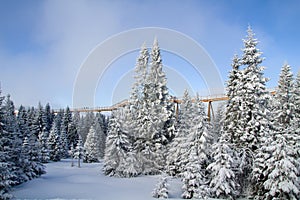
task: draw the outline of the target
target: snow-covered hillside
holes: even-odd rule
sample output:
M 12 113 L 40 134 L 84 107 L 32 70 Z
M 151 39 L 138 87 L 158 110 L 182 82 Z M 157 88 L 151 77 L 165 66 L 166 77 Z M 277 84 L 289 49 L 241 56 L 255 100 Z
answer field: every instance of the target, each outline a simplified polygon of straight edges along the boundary
M 75 167 L 71 167 L 71 160 L 63 160 L 60 162 L 55 162 L 46 164 L 47 173 L 38 178 L 18 186 L 14 187 L 12 193 L 16 199 L 92 199 L 115 200 L 119 199 L 126 200 L 137 200 L 144 199 L 142 200 L 152 199 L 152 192 L 159 180 L 159 176 L 147 176 L 132 178 L 116 178 L 104 176 L 102 171 L 103 163 L 83 163 L 81 168 Z M 170 184 L 169 191 L 170 192 L 169 197 L 173 199 L 180 199 L 181 191 L 181 184 L 179 179 L 168 179 L 168 183 Z

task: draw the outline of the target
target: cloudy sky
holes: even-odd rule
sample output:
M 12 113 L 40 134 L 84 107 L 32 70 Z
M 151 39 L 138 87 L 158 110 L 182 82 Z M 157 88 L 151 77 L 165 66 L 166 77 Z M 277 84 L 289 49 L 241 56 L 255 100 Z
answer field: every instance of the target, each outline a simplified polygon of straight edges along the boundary
M 291 65 L 294 73 L 299 72 L 300 60 L 300 40 L 299 36 L 300 28 L 300 2 L 296 0 L 264 0 L 243 0 L 179 1 L 173 0 L 155 1 L 111 1 L 51 0 L 47 1 L 43 0 L 0 0 L 0 76 L 2 95 L 11 94 L 12 98 L 17 106 L 21 104 L 26 106 L 35 105 L 40 101 L 44 104 L 48 102 L 55 108 L 72 106 L 74 86 L 82 65 L 94 49 L 116 35 L 129 30 L 146 27 L 159 27 L 179 32 L 191 38 L 207 52 L 219 71 L 221 77 L 225 82 L 230 66 L 231 60 L 234 54 L 241 54 L 242 40 L 245 36 L 248 25 L 252 27 L 260 42 L 258 47 L 264 52 L 265 60 L 262 65 L 266 66 L 265 76 L 270 78 L 268 87 L 275 87 L 281 67 L 286 60 Z M 118 55 L 100 78 L 95 91 L 95 105 L 100 106 L 109 105 L 123 98 L 127 98 L 129 90 L 125 83 L 131 84 L 129 79 L 139 51 L 133 51 L 125 55 Z M 188 87 L 193 91 L 203 93 L 206 88 L 202 87 L 205 77 L 196 77 L 192 70 L 192 66 L 182 58 L 172 55 L 167 51 L 162 51 L 163 62 L 166 66 L 168 80 L 173 94 L 179 96 L 183 93 L 183 86 Z M 179 78 L 184 79 L 185 84 L 175 85 Z M 113 51 L 109 47 L 106 51 Z

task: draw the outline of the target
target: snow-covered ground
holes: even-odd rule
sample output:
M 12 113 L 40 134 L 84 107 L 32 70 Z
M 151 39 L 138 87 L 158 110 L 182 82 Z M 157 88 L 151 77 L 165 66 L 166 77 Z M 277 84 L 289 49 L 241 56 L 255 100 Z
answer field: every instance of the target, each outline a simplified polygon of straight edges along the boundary
M 71 160 L 62 160 L 61 162 L 51 163 L 47 164 L 47 173 L 39 178 L 20 185 L 13 188 L 12 194 L 14 195 L 16 199 L 92 199 L 115 200 L 143 200 L 152 199 L 152 192 L 159 180 L 159 176 L 145 176 L 133 178 L 116 178 L 104 176 L 101 170 L 102 170 L 103 163 L 94 163 L 92 164 L 82 163 L 81 168 L 75 167 L 71 167 Z M 181 182 L 177 179 L 169 179 L 169 198 L 176 199 L 180 199 L 181 191 Z

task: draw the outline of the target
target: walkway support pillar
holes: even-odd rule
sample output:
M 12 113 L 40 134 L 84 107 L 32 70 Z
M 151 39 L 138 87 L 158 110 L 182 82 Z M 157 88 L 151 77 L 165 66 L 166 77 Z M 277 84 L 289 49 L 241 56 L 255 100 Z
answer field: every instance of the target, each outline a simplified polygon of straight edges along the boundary
M 208 101 L 208 121 L 210 122 L 213 117 L 214 119 L 214 114 L 212 105 L 212 101 Z

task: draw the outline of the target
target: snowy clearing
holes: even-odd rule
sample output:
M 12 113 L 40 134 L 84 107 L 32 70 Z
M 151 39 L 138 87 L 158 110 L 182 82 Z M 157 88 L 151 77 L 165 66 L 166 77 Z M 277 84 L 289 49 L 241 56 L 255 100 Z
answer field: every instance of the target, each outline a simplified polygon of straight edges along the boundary
M 103 165 L 102 163 L 91 163 L 93 164 L 82 163 L 82 168 L 75 167 L 71 167 L 71 161 L 67 159 L 60 162 L 55 162 L 46 164 L 46 168 L 47 174 L 41 176 L 41 177 L 25 183 L 18 186 L 14 187 L 12 193 L 16 199 L 95 199 L 116 200 L 120 199 L 124 200 L 143 199 L 143 200 L 152 199 L 152 192 L 159 180 L 159 176 L 147 176 L 132 178 L 116 178 L 104 176 L 101 170 Z M 174 199 L 180 199 L 181 191 L 181 182 L 177 179 L 169 179 L 169 198 Z

